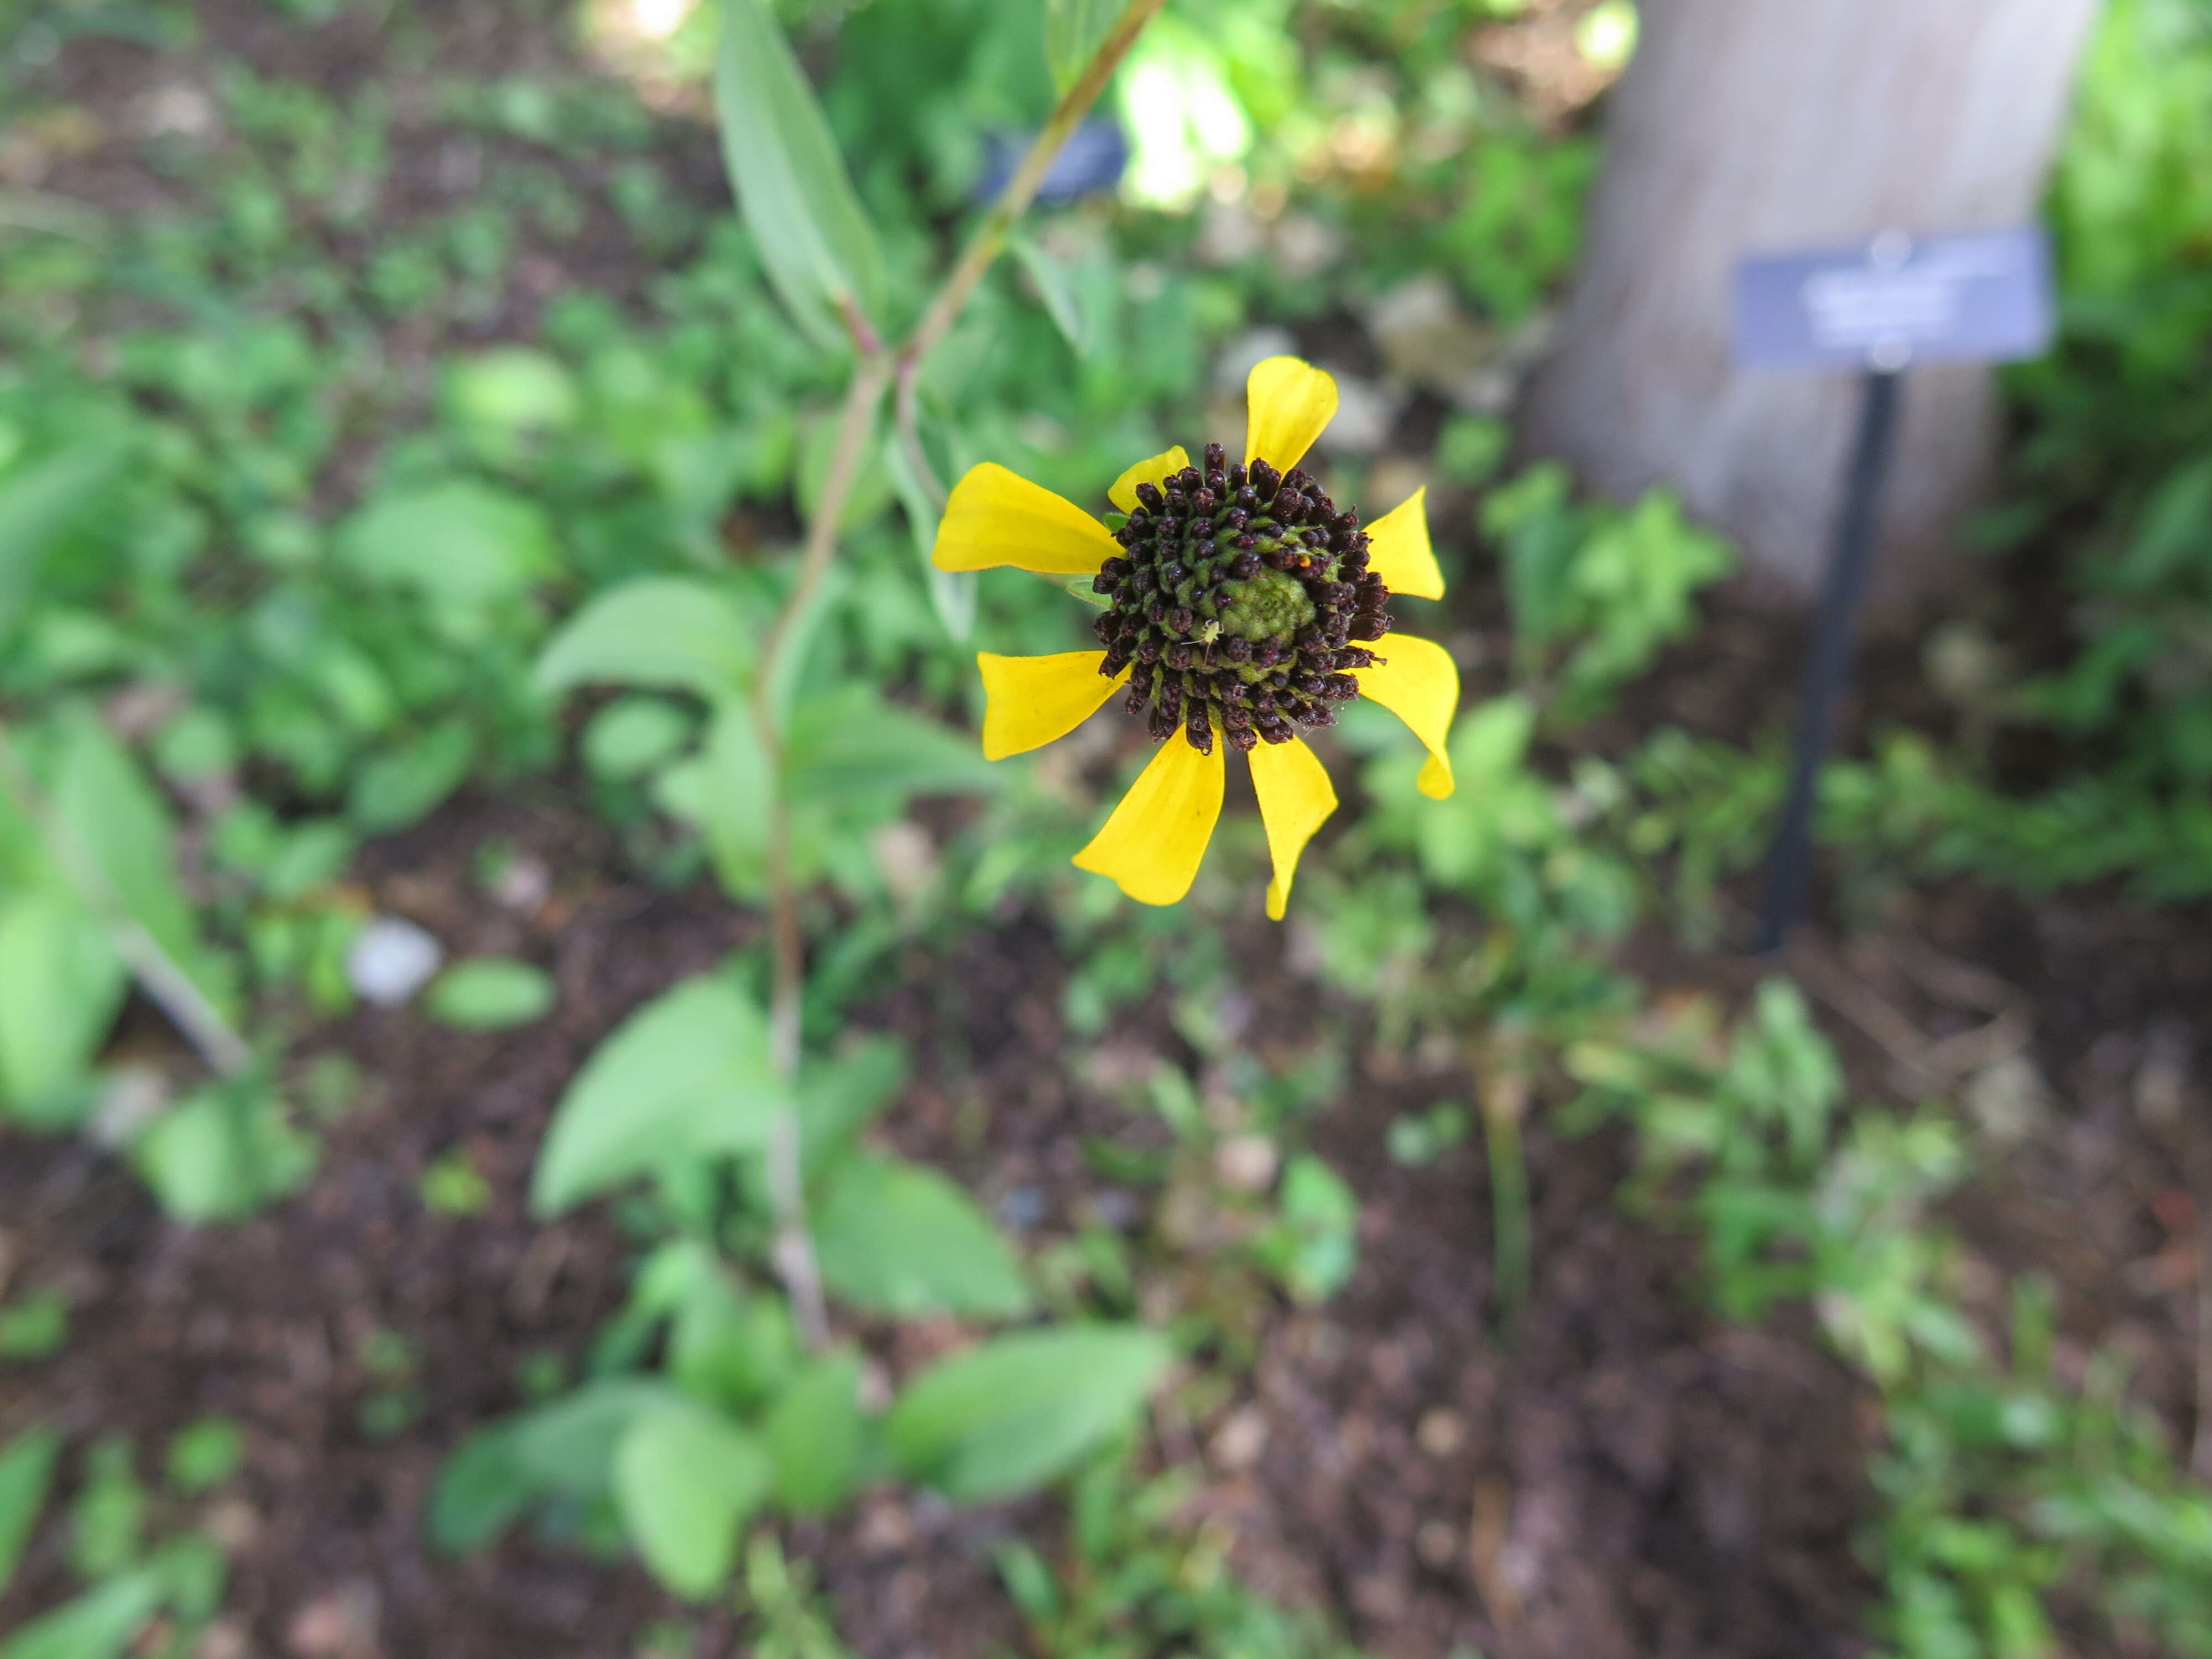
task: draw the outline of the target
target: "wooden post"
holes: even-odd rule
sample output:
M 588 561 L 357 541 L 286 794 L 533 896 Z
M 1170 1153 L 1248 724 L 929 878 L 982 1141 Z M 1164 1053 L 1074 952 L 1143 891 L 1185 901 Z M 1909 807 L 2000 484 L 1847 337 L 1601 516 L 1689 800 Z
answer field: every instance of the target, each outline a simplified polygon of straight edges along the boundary
M 2033 217 L 2066 112 L 2075 67 L 2097 0 L 1646 0 L 1638 56 L 1613 95 L 1605 170 L 1595 198 L 1583 260 L 1553 355 L 1532 386 L 1523 432 L 1532 451 L 1567 459 L 1585 483 L 1617 497 L 1671 484 L 1695 515 L 1738 539 L 1751 569 L 1774 596 L 1800 599 L 1817 589 L 1856 391 L 1844 377 L 1738 374 L 1729 365 L 1729 273 L 1746 252 L 1847 244 L 1888 227 L 1930 232 L 1995 228 Z M 1952 526 L 1984 486 L 1996 434 L 1990 371 L 1974 365 L 1916 371 L 1884 519 L 1880 591 L 1893 596 L 1932 578 Z

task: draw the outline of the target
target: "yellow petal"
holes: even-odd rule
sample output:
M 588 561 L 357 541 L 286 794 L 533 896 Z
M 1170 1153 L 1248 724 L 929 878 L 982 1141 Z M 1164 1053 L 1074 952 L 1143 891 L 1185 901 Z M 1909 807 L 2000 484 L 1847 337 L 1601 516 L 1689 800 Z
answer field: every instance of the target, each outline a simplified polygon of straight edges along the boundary
M 1246 463 L 1261 458 L 1285 472 L 1297 465 L 1336 412 L 1338 391 L 1334 378 L 1294 357 L 1279 356 L 1262 362 L 1253 368 L 1248 380 L 1248 434 Z
M 955 487 L 946 506 L 932 555 L 936 568 L 950 571 L 969 571 L 1007 565 L 1044 574 L 1075 575 L 1093 574 L 1121 549 L 1102 524 L 1075 505 L 995 464 L 985 463 L 972 468 Z
M 1382 660 L 1368 668 L 1353 671 L 1363 693 L 1397 715 L 1428 748 L 1431 756 L 1417 781 L 1420 792 L 1434 799 L 1449 797 L 1455 787 L 1445 744 L 1459 701 L 1459 674 L 1455 662 L 1443 648 L 1427 640 L 1392 634 L 1370 647 Z
M 1442 599 L 1445 591 L 1443 578 L 1433 552 L 1425 517 L 1425 486 L 1396 508 L 1366 528 L 1370 542 L 1370 568 L 1392 592 L 1429 599 Z
M 1219 815 L 1224 791 L 1224 743 L 1218 738 L 1212 755 L 1200 755 L 1181 732 L 1167 740 L 1091 842 L 1073 860 L 1077 867 L 1112 878 L 1129 897 L 1149 905 L 1170 905 L 1182 900 L 1191 886 Z
M 1109 490 L 1109 500 L 1124 513 L 1133 512 L 1139 504 L 1135 490 L 1137 483 L 1146 482 L 1161 487 L 1167 477 L 1190 465 L 1188 454 L 1181 446 L 1175 446 L 1158 455 L 1135 464 L 1119 477 Z
M 1012 657 L 985 653 L 977 655 L 987 697 L 981 743 L 986 759 L 996 761 L 1042 746 L 1068 733 L 1092 714 L 1129 677 L 1128 668 L 1112 678 L 1099 672 L 1105 652 L 1092 651 L 1030 657 Z
M 1339 805 L 1328 774 L 1316 755 L 1300 739 L 1278 744 L 1262 742 L 1249 753 L 1252 778 L 1274 869 L 1267 897 L 1268 917 L 1278 921 L 1283 918 L 1298 860 L 1305 844 Z

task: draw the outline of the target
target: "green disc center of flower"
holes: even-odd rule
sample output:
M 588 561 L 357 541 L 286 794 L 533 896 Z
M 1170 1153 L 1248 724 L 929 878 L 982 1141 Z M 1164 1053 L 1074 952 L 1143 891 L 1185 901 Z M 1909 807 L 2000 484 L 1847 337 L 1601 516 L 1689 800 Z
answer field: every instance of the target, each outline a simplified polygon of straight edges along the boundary
M 1138 505 L 1114 533 L 1123 553 L 1107 561 L 1092 585 L 1108 604 L 1095 626 L 1106 653 L 1102 672 L 1129 675 L 1128 712 L 1150 710 L 1150 731 L 1161 740 L 1182 732 L 1194 746 L 1210 755 L 1216 732 L 1239 750 L 1292 739 L 1300 730 L 1334 724 L 1334 705 L 1359 695 L 1356 672 L 1379 659 L 1358 643 L 1382 639 L 1389 626 L 1387 588 L 1369 568 L 1368 538 L 1353 511 L 1340 512 L 1304 471 L 1279 472 L 1263 459 L 1231 465 L 1221 445 L 1206 446 L 1204 470 L 1190 465 L 1160 483 L 1137 485 Z
M 1317 610 L 1303 581 L 1285 572 L 1263 568 L 1258 574 L 1244 581 L 1231 580 L 1221 584 L 1218 618 L 1221 630 L 1254 642 L 1292 643 L 1298 630 L 1314 622 Z

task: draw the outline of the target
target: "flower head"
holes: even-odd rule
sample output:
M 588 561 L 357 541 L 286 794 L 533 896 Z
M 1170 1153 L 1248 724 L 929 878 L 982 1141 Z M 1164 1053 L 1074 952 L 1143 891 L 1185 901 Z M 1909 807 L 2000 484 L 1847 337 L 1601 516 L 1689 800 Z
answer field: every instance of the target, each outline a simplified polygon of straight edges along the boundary
M 939 568 L 966 571 L 1009 564 L 1046 574 L 1089 577 L 1107 605 L 1094 624 L 1103 649 L 1037 657 L 979 656 L 988 699 L 982 742 L 988 758 L 1004 758 L 1065 736 L 1125 686 L 1124 705 L 1164 746 L 1076 861 L 1145 903 L 1173 904 L 1188 892 L 1222 808 L 1226 750 L 1247 756 L 1274 865 L 1267 911 L 1280 919 L 1302 848 L 1337 805 L 1326 769 L 1298 734 L 1334 723 L 1336 706 L 1364 695 L 1401 716 L 1431 750 L 1419 787 L 1439 799 L 1453 789 L 1444 738 L 1458 699 L 1457 672 L 1448 653 L 1429 641 L 1390 634 L 1392 592 L 1440 599 L 1444 586 L 1429 542 L 1422 491 L 1365 529 L 1352 509 L 1341 511 L 1297 464 L 1334 412 L 1338 393 L 1329 375 L 1291 357 L 1261 362 L 1249 377 L 1247 456 L 1232 465 L 1221 445 L 1207 445 L 1199 467 L 1179 446 L 1132 466 L 1107 492 L 1121 514 L 1114 530 L 1062 498 L 990 463 L 973 468 L 952 491 L 933 556 Z

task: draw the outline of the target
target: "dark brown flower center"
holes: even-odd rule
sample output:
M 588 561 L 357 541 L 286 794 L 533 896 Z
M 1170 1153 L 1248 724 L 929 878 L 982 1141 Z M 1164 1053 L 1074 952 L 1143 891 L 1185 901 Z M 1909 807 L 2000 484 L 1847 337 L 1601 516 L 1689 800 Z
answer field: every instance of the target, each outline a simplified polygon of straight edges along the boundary
M 1377 659 L 1353 641 L 1378 641 L 1389 629 L 1388 589 L 1368 568 L 1368 539 L 1352 509 L 1341 513 L 1303 470 L 1280 474 L 1263 459 L 1230 466 L 1221 445 L 1206 447 L 1204 471 L 1188 465 L 1158 486 L 1138 484 L 1139 506 L 1114 534 L 1125 552 L 1107 561 L 1092 585 L 1109 604 L 1094 625 L 1107 653 L 1101 671 L 1110 677 L 1132 669 L 1126 708 L 1133 714 L 1150 708 L 1149 729 L 1161 741 L 1182 729 L 1198 750 L 1210 755 L 1217 726 L 1240 752 L 1334 723 L 1335 705 L 1359 696 L 1352 670 L 1370 666 Z

